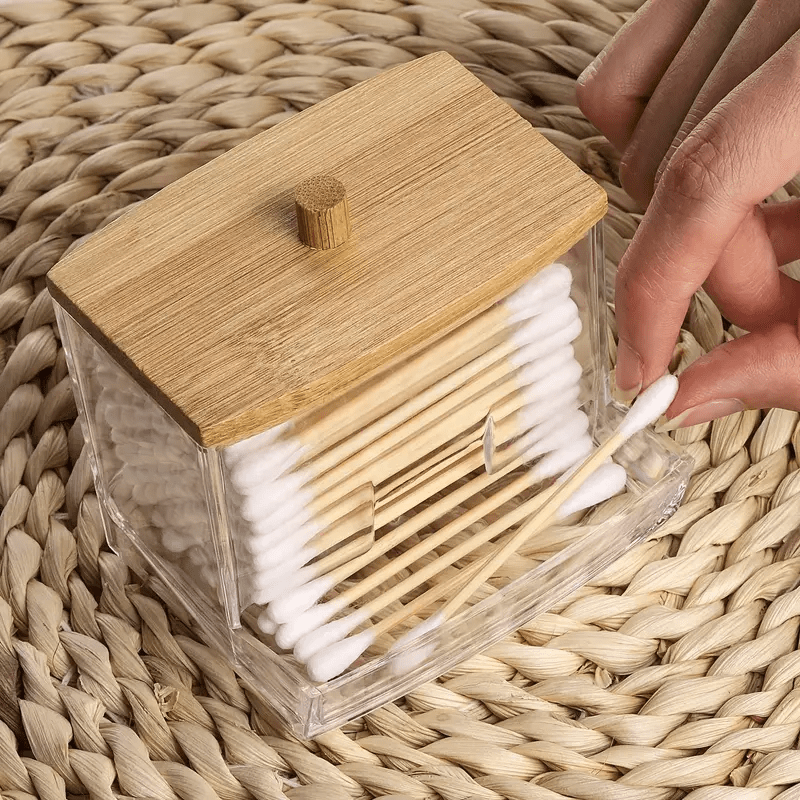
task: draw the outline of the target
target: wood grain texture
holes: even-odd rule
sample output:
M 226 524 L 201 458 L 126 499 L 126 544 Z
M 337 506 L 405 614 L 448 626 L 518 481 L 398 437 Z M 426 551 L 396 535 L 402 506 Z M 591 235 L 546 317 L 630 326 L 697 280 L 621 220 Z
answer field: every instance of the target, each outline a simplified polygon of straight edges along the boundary
M 569 248 L 606 210 L 605 192 L 448 54 L 438 53 L 394 69 L 324 101 L 194 171 L 91 237 L 52 269 L 47 279 L 53 296 L 204 446 L 225 446 L 323 404 L 483 310 Z M 334 176 L 346 186 L 354 234 L 334 250 L 312 251 L 299 241 L 294 212 L 294 187 L 319 172 Z
M 303 182 L 295 191 L 295 209 L 300 240 L 306 245 L 315 249 L 332 249 L 341 245 L 348 239 L 351 233 L 351 227 L 348 204 L 345 187 L 332 176 L 315 176 Z

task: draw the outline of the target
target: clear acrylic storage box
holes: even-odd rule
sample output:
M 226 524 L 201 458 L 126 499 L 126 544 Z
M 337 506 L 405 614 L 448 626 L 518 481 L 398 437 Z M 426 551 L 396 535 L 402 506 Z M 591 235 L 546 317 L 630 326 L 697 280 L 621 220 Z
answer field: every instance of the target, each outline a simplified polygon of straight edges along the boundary
M 615 462 L 625 470 L 624 490 L 597 506 L 568 513 L 529 540 L 452 613 L 442 614 L 476 568 L 534 512 L 541 492 L 580 458 L 587 429 L 595 443 L 609 434 L 625 410 L 610 399 L 607 306 L 602 237 L 603 192 L 450 57 L 438 53 L 385 73 L 291 119 L 172 185 L 90 238 L 55 267 L 49 278 L 110 545 L 172 609 L 229 659 L 243 683 L 280 725 L 305 738 L 343 724 L 439 676 L 548 609 L 613 563 L 676 510 L 688 478 L 690 463 L 668 440 L 645 429 L 617 452 Z M 321 657 L 341 642 L 351 651 L 336 667 Z M 542 467 L 564 452 L 574 456 L 549 473 Z

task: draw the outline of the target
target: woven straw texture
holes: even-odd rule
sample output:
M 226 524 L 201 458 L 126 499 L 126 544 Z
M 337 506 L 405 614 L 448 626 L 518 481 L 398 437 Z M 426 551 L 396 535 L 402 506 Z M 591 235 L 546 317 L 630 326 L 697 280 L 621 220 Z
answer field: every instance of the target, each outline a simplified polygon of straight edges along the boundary
M 643 800 L 800 799 L 800 754 L 795 750 L 800 724 L 798 631 L 800 627 L 800 490 L 798 413 L 750 412 L 678 434 L 697 460 L 684 506 L 654 537 L 562 605 L 441 679 L 339 731 L 305 744 L 277 734 L 228 668 L 157 602 L 136 592 L 135 578 L 104 545 L 97 505 L 43 276 L 68 248 L 138 201 L 282 118 L 395 64 L 441 49 L 450 51 L 610 192 L 607 260 L 617 263 L 640 217 L 617 183 L 617 156 L 575 107 L 574 80 L 641 0 L 347 0 L 295 4 L 256 0 L 26 1 L 0 7 L 0 497 L 0 790 L 1 798 L 123 797 L 202 800 L 395 798 Z M 674 358 L 677 369 L 735 332 L 727 329 L 708 297 L 696 296 Z M 778 195 L 800 194 L 795 184 Z

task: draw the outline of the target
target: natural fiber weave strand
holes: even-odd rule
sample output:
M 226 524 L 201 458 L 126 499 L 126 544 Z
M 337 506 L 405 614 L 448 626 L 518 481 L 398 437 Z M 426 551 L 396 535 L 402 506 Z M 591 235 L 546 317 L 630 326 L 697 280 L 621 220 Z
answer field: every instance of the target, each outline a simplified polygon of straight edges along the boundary
M 750 412 L 677 434 L 696 458 L 696 471 L 683 508 L 646 543 L 560 606 L 440 680 L 312 744 L 286 740 L 269 727 L 266 711 L 242 689 L 230 669 L 157 601 L 138 592 L 132 574 L 104 545 L 97 504 L 43 275 L 69 248 L 139 200 L 284 117 L 395 64 L 441 49 L 450 51 L 608 190 L 611 201 L 607 239 L 609 278 L 638 222 L 638 209 L 616 185 L 617 155 L 575 108 L 574 80 L 640 0 L 426 0 L 416 5 L 387 0 L 345 0 L 300 4 L 252 0 L 139 0 L 134 2 L 45 0 L 0 6 L 0 453 L 0 796 L 16 800 L 72 796 L 215 800 L 399 797 L 496 800 L 607 800 L 763 800 L 800 798 L 799 693 L 800 553 L 800 432 L 797 413 Z M 695 298 L 674 360 L 679 369 L 731 334 L 707 296 Z M 777 196 L 800 195 L 797 182 Z

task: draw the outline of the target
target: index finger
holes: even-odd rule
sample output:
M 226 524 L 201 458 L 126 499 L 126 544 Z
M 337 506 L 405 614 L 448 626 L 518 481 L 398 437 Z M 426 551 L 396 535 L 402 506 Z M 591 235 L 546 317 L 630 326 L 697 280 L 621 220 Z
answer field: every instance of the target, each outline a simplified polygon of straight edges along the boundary
M 734 234 L 753 207 L 800 172 L 800 32 L 756 72 L 738 86 L 699 124 L 676 152 L 663 175 L 647 213 L 621 263 L 617 281 L 617 316 L 620 341 L 616 380 L 622 390 L 634 390 L 648 385 L 665 371 L 693 293 L 703 284 Z
M 648 0 L 629 22 L 624 25 L 600 55 L 579 78 L 577 88 L 579 105 L 585 116 L 594 123 L 618 150 L 624 151 L 649 100 L 669 66 L 701 16 L 709 0 Z

